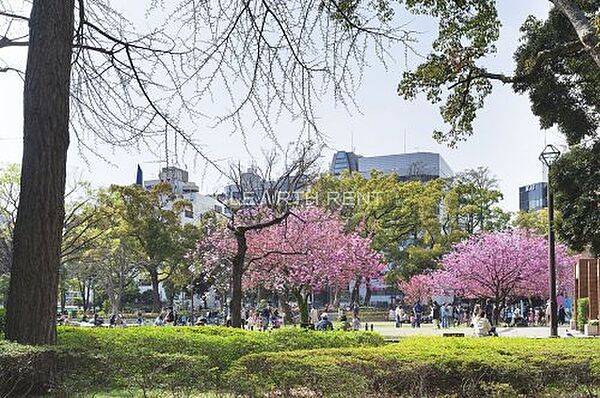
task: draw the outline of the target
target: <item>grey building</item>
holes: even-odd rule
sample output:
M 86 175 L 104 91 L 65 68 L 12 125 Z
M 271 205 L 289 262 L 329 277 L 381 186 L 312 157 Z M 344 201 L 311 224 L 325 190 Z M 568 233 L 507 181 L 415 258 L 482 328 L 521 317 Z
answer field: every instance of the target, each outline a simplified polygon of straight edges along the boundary
M 519 210 L 527 212 L 530 211 L 536 211 L 541 209 L 547 207 L 547 182 L 539 182 L 537 183 L 519 187 Z
M 358 171 L 358 161 L 361 155 L 357 155 L 353 152 L 339 151 L 333 155 L 333 159 L 331 163 L 330 169 L 330 173 L 334 175 L 339 175 L 345 170 L 354 171 Z
M 357 155 L 352 152 L 338 151 L 333 157 L 330 169 L 330 172 L 335 175 L 339 175 L 344 170 L 356 171 L 360 172 L 363 176 L 368 177 L 372 171 L 377 170 L 386 174 L 397 173 L 401 181 L 414 180 L 426 181 L 440 178 L 448 178 L 453 176 L 453 172 L 447 163 L 440 154 L 431 152 L 420 152 L 374 156 L 369 157 Z

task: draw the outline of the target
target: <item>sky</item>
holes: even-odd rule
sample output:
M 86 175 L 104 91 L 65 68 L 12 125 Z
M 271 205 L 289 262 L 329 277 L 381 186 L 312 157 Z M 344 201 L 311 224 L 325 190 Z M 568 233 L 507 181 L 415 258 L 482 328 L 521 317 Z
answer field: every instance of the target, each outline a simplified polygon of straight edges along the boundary
M 350 110 L 335 104 L 328 98 L 323 98 L 316 110 L 320 127 L 325 134 L 327 147 L 322 162 L 323 171 L 327 169 L 333 153 L 337 150 L 352 150 L 364 156 L 420 151 L 440 152 L 454 172 L 481 166 L 488 167 L 498 180 L 505 199 L 500 204 L 505 210 L 518 211 L 518 187 L 543 180 L 544 174 L 538 156 L 547 142 L 563 146 L 564 140 L 556 130 L 541 131 L 537 119 L 531 112 L 528 97 L 515 95 L 510 88 L 499 83 L 494 85 L 494 92 L 487 99 L 485 108 L 479 112 L 475 125 L 475 135 L 454 149 L 437 143 L 432 137 L 433 130 L 447 128 L 442 122 L 437 105 L 432 105 L 422 98 L 409 103 L 396 94 L 397 85 L 406 67 L 413 67 L 419 59 L 411 57 L 406 65 L 403 51 L 398 53 L 397 60 L 384 67 L 375 59 L 367 59 L 371 66 L 364 70 L 363 81 L 355 98 L 360 110 Z M 76 142 L 72 139 L 68 163 L 70 178 L 83 178 L 98 187 L 110 184 L 127 184 L 135 182 L 137 165 L 141 164 L 145 179 L 156 179 L 160 163 L 154 154 L 128 149 L 98 148 L 107 161 L 99 159 L 88 153 L 83 156 L 78 152 Z M 0 74 L 0 163 L 20 163 L 22 154 L 22 96 L 23 84 L 17 74 Z M 511 73 L 514 68 L 512 55 L 519 41 L 519 27 L 529 14 L 544 18 L 551 4 L 546 0 L 503 0 L 498 2 L 500 18 L 503 24 L 497 54 L 486 63 L 490 70 Z M 196 138 L 210 156 L 223 162 L 239 161 L 243 164 L 251 164 L 251 154 L 272 147 L 261 132 L 249 131 L 246 146 L 240 136 L 230 135 L 228 127 L 213 128 L 210 122 L 196 133 Z M 189 154 L 175 160 L 190 172 L 190 180 L 195 181 L 204 193 L 216 193 L 228 182 L 209 166 L 196 162 Z M 435 29 L 433 21 L 423 18 L 414 18 L 409 26 L 422 33 L 421 42 L 416 46 L 419 52 L 426 53 Z M 0 66 L 4 61 L 12 66 L 23 66 L 26 60 L 26 51 L 22 49 L 0 49 Z M 281 143 L 294 141 L 297 136 L 297 124 L 284 120 L 274 127 Z M 139 2 L 128 2 L 127 13 L 143 20 L 144 10 L 136 6 Z

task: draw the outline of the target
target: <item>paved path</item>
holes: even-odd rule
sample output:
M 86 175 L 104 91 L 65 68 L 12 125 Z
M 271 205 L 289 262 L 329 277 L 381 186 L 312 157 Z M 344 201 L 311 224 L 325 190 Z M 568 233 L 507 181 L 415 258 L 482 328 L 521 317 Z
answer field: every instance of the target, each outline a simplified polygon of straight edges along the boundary
M 463 333 L 467 336 L 471 336 L 473 332 L 473 328 L 461 327 L 453 327 L 446 329 L 439 329 L 435 328 L 430 324 L 426 324 L 419 328 L 411 328 L 410 325 L 404 325 L 400 328 L 396 328 L 394 322 L 373 322 L 374 327 L 373 330 L 390 339 L 401 337 L 416 336 L 440 336 L 444 333 Z M 521 337 L 538 338 L 549 337 L 549 328 L 545 327 L 504 327 L 498 328 L 498 332 L 501 337 Z M 559 327 L 559 337 L 582 337 L 582 334 L 564 327 Z M 369 322 L 369 330 L 371 324 Z

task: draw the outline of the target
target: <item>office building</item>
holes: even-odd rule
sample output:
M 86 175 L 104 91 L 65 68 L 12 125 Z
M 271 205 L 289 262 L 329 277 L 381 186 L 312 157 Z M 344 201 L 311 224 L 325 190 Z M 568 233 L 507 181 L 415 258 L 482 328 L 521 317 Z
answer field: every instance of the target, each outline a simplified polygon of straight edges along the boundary
M 340 151 L 334 154 L 330 169 L 331 174 L 336 175 L 341 174 L 344 170 L 357 171 L 368 178 L 372 171 L 380 171 L 386 174 L 396 173 L 401 181 L 415 180 L 426 181 L 441 178 L 449 178 L 453 176 L 453 172 L 447 163 L 440 154 L 431 152 L 420 152 L 374 156 L 363 156 L 350 152 Z
M 361 155 L 357 155 L 353 152 L 339 151 L 334 155 L 330 168 L 330 173 L 334 175 L 339 175 L 345 170 L 354 171 L 358 171 L 358 160 Z
M 547 207 L 547 182 L 539 182 L 521 187 L 519 189 L 519 210 L 525 212 L 532 211 L 536 211 L 541 209 Z

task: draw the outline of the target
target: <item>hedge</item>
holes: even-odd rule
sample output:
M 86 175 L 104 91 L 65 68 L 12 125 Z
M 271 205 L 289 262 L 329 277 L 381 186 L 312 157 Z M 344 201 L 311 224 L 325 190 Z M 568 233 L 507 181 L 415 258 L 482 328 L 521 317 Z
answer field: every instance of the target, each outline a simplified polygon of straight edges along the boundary
M 230 389 L 237 394 L 249 396 L 323 396 L 327 397 L 368 396 L 439 396 L 449 394 L 466 397 L 534 395 L 552 389 L 568 392 L 578 388 L 600 388 L 600 340 L 580 339 L 491 339 L 426 337 L 402 339 L 400 343 L 374 348 L 351 348 L 298 351 L 287 353 L 258 353 L 245 356 L 232 365 L 227 375 Z
M 174 391 L 179 390 L 219 390 L 226 384 L 223 376 L 233 362 L 245 355 L 253 353 L 329 347 L 364 347 L 381 345 L 385 342 L 379 334 L 364 332 L 318 332 L 299 329 L 283 329 L 271 332 L 247 332 L 237 329 L 218 327 L 134 327 L 122 329 L 63 327 L 58 329 L 58 344 L 53 347 L 30 347 L 2 341 L 0 360 L 0 380 L 8 380 L 5 386 L 0 385 L 0 396 L 5 396 L 12 386 L 18 386 L 19 391 L 33 391 L 38 392 L 58 390 L 63 394 L 80 393 L 90 388 L 105 390 L 128 388 L 137 390 L 149 388 Z

